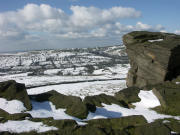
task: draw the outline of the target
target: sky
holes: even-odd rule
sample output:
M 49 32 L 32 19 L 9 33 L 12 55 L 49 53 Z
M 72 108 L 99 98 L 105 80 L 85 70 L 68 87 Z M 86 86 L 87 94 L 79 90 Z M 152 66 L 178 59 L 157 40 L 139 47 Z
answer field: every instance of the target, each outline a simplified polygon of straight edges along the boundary
M 89 47 L 102 46 L 117 45 L 122 44 L 122 35 L 132 31 L 142 31 L 140 30 L 150 31 L 170 32 L 171 33 L 180 34 L 180 16 L 179 18 L 180 10 L 180 0 L 0 0 L 0 52 L 19 51 L 37 50 L 46 49 L 76 48 Z

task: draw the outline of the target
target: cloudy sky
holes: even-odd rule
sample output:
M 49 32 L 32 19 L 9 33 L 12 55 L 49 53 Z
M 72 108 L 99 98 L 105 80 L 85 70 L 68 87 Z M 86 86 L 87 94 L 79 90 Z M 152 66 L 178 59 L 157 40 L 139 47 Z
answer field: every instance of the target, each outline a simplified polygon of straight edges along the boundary
M 136 30 L 142 30 L 155 31 L 168 32 L 180 34 L 180 16 L 179 18 L 180 10 L 180 0 L 0 0 L 0 52 L 23 50 L 37 50 L 42 49 L 88 47 L 112 45 L 121 44 L 121 39 L 122 35 L 128 32 Z

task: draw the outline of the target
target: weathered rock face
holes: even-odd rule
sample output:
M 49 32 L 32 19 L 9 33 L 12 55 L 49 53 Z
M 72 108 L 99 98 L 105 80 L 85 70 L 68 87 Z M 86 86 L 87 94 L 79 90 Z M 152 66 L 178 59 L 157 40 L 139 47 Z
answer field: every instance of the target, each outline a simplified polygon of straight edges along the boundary
M 123 41 L 126 46 L 127 50 L 127 53 L 130 60 L 131 69 L 129 70 L 127 80 L 127 85 L 128 87 L 132 86 L 143 87 L 147 85 L 155 84 L 163 82 L 167 80 L 171 80 L 179 75 L 180 75 L 180 36 L 173 34 L 164 33 L 156 32 L 144 32 L 146 31 L 139 32 L 135 31 L 130 33 L 123 36 Z
M 33 109 L 32 108 L 32 106 L 26 90 L 26 88 L 24 84 L 16 83 L 15 81 L 11 80 L 10 81 L 2 82 L 0 82 L 0 98 L 4 98 L 8 100 L 18 100 L 24 103 L 24 106 L 29 110 Z

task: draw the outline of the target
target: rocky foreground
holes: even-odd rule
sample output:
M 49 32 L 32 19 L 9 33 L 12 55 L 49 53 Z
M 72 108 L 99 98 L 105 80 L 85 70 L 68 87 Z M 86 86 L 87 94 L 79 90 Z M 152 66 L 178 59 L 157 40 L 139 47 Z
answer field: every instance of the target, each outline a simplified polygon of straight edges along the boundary
M 30 122 L 33 124 L 41 124 L 38 126 L 46 125 L 49 129 L 37 130 L 31 130 L 28 132 L 1 131 L 0 134 L 5 135 L 13 134 L 32 135 L 40 134 L 47 135 L 176 135 L 180 134 L 180 71 L 180 64 L 178 60 L 180 56 L 180 36 L 169 34 L 146 32 L 133 32 L 124 36 L 123 40 L 125 45 L 127 46 L 127 52 L 130 60 L 131 68 L 128 74 L 127 83 L 128 88 L 122 90 L 118 92 L 113 96 L 102 94 L 94 96 L 86 96 L 83 101 L 81 98 L 74 96 L 69 96 L 58 93 L 54 90 L 44 93 L 36 95 L 27 95 L 25 85 L 17 83 L 13 81 L 0 82 L 0 98 L 6 99 L 8 101 L 17 100 L 23 103 L 25 108 L 24 112 L 13 113 L 7 108 L 8 112 L 0 108 L 0 126 L 11 121 L 19 121 Z M 132 109 L 135 107 L 134 103 L 142 101 L 138 95 L 141 90 L 152 91 L 160 101 L 160 105 L 151 109 L 161 114 L 167 115 L 171 117 L 161 119 L 157 119 L 150 123 L 143 115 L 133 115 L 124 117 L 103 119 L 84 120 L 83 123 L 78 123 L 77 121 L 82 119 L 86 119 L 90 112 L 94 113 L 97 109 L 105 104 L 110 105 L 115 104 L 124 108 Z M 67 119 L 63 120 L 58 120 L 51 117 L 47 118 L 34 118 L 28 111 L 32 110 L 32 101 L 41 102 L 49 101 L 54 105 L 56 109 L 62 108 L 66 109 L 65 113 L 77 119 L 77 120 L 71 120 Z

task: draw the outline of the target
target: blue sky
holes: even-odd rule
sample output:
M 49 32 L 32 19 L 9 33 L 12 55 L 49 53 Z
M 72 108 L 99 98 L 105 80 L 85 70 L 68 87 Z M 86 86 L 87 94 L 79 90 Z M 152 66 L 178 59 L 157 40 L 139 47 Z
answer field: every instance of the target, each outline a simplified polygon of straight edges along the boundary
M 114 44 L 120 44 L 122 35 L 133 30 L 143 30 L 168 32 L 180 34 L 180 20 L 179 16 L 180 10 L 179 6 L 180 2 L 179 0 L 0 0 L 0 52 L 4 51 L 27 50 L 55 48 L 82 47 L 104 46 Z

